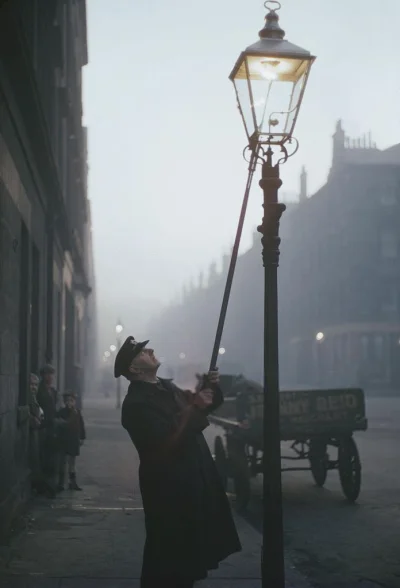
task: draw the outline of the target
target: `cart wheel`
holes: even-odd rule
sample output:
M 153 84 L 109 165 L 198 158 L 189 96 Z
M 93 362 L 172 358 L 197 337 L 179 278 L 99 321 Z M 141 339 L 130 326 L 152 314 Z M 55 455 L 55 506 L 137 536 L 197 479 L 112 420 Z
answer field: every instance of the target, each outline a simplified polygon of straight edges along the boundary
M 354 439 L 351 437 L 340 440 L 338 454 L 338 465 L 340 481 L 344 495 L 351 502 L 355 502 L 359 496 L 361 484 L 361 465 L 358 450 Z
M 314 480 L 317 486 L 322 487 L 324 486 L 327 477 L 328 467 L 328 456 L 326 450 L 327 446 L 325 442 L 320 441 L 310 440 L 309 451 L 309 459 L 311 471 Z
M 216 436 L 214 444 L 214 449 L 215 463 L 222 482 L 223 486 L 226 492 L 227 487 L 228 477 L 228 466 L 227 459 L 224 447 L 222 438 L 220 436 Z
M 235 504 L 237 512 L 241 512 L 245 510 L 250 500 L 251 491 L 250 478 L 250 470 L 244 444 L 234 448 L 234 449 L 229 456 L 234 485 L 234 489 L 236 496 L 236 502 Z

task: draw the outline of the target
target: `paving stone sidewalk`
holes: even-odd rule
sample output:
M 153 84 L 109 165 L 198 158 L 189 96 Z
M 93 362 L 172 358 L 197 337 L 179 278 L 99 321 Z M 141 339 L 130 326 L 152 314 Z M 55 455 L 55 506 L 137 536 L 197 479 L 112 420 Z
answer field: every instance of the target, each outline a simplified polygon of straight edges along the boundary
M 52 501 L 41 498 L 34 501 L 26 522 L 25 529 L 6 546 L 0 547 L 0 587 L 6 588 L 139 588 L 139 582 L 144 535 L 144 519 L 137 479 L 138 458 L 126 434 L 119 425 L 119 414 L 110 401 L 100 403 L 86 402 L 85 413 L 88 438 L 78 462 L 78 479 L 83 487 L 83 492 L 64 492 Z M 261 588 L 260 569 L 261 535 L 241 517 L 236 517 L 236 523 L 243 547 L 243 551 L 228 558 L 206 581 L 197 583 L 199 588 Z M 287 562 L 287 588 L 310 588 L 310 584 Z

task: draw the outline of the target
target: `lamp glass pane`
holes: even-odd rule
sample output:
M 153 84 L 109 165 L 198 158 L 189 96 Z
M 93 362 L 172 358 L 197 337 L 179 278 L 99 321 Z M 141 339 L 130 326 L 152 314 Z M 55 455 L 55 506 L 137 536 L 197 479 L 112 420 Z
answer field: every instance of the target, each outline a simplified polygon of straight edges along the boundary
M 251 94 L 249 86 L 249 83 L 247 79 L 235 79 L 234 84 L 236 92 L 238 104 L 243 120 L 247 136 L 249 137 L 253 135 L 256 129 L 256 128 L 251 100 Z
M 251 80 L 252 95 L 253 99 L 253 108 L 255 115 L 257 126 L 257 132 L 260 134 L 283 134 L 287 126 L 288 111 L 293 88 L 293 82 L 280 82 L 263 79 Z
M 266 55 L 246 55 L 237 69 L 234 78 L 234 83 L 247 135 L 251 137 L 255 134 L 277 138 L 278 142 L 289 137 L 293 131 L 303 94 L 304 87 L 309 69 L 312 63 L 310 59 L 282 57 L 264 54 Z
M 296 118 L 300 108 L 303 95 L 304 88 L 307 78 L 307 69 L 297 81 L 293 86 L 292 93 L 289 105 L 289 110 L 286 122 L 285 133 L 291 135 L 294 129 L 294 126 L 296 122 Z

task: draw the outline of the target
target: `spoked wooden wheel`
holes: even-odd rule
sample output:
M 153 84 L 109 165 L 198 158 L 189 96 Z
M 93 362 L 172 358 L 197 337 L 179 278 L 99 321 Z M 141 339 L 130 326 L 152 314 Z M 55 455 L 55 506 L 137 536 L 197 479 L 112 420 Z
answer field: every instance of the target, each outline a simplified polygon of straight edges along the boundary
M 328 467 L 329 460 L 327 452 L 327 446 L 325 442 L 318 440 L 310 440 L 309 451 L 309 459 L 311 471 L 312 475 L 317 486 L 322 487 L 324 486 L 327 477 Z
M 251 490 L 250 477 L 250 470 L 244 444 L 235 447 L 235 449 L 230 456 L 230 460 L 234 484 L 234 489 L 236 496 L 236 509 L 240 512 L 246 509 L 250 500 Z
M 350 502 L 355 502 L 359 496 L 361 485 L 361 462 L 356 444 L 353 438 L 351 437 L 340 440 L 338 452 L 338 463 L 339 475 L 343 493 Z

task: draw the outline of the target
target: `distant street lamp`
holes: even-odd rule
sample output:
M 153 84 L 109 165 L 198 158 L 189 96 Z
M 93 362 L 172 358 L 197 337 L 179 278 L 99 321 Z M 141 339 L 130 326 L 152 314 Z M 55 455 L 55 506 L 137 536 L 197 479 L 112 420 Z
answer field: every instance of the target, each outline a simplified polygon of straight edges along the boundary
M 183 352 L 182 351 L 179 355 L 179 358 L 182 360 L 186 358 L 186 354 Z
M 226 349 L 222 347 L 219 349 L 219 354 L 222 355 L 224 355 L 226 353 Z
M 264 194 L 264 218 L 258 230 L 262 235 L 262 255 L 265 272 L 264 316 L 264 399 L 263 422 L 263 533 L 262 560 L 262 588 L 284 588 L 284 549 L 282 509 L 279 392 L 278 323 L 277 269 L 279 262 L 279 222 L 286 205 L 278 202 L 278 191 L 281 185 L 279 166 L 297 151 L 298 142 L 292 137 L 312 64 L 315 59 L 308 51 L 291 43 L 284 39 L 285 32 L 280 28 L 277 11 L 281 8 L 279 1 L 271 0 L 264 4 L 269 11 L 265 20 L 265 26 L 259 33 L 259 40 L 241 53 L 230 75 L 235 88 L 238 105 L 248 139 L 250 155 L 249 173 L 253 174 L 258 162 L 262 162 L 262 177 L 260 184 Z M 278 147 L 280 152 L 277 162 L 273 164 L 274 151 Z M 288 146 L 295 144 L 292 152 L 288 154 Z
M 110 345 L 110 349 L 111 353 L 114 353 L 115 352 L 117 348 L 116 345 Z
M 108 351 L 107 350 L 104 354 L 105 357 L 108 358 L 110 357 L 111 353 Z
M 115 329 L 116 333 L 116 337 L 117 343 L 116 347 L 117 353 L 118 353 L 121 347 L 121 340 L 120 336 L 122 333 L 124 328 L 120 320 L 118 320 Z M 116 391 L 116 407 L 118 410 L 121 406 L 121 377 L 117 378 Z
M 317 383 L 320 387 L 322 384 L 324 370 L 324 366 L 323 362 L 324 360 L 323 347 L 322 345 L 325 339 L 325 334 L 322 332 L 318 332 L 315 336 L 315 338 L 317 345 L 315 349 L 315 364 Z

